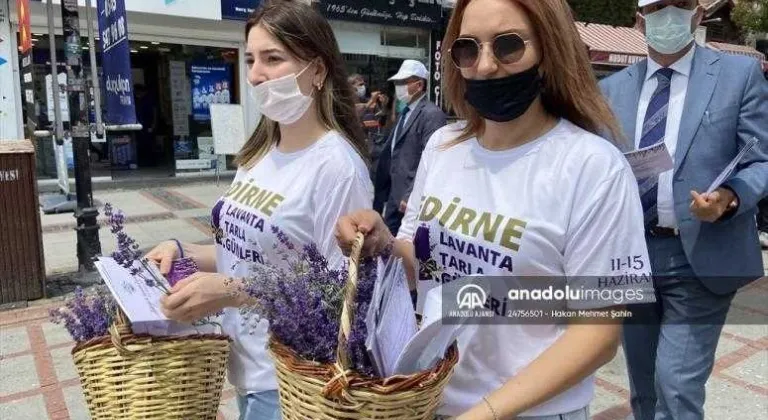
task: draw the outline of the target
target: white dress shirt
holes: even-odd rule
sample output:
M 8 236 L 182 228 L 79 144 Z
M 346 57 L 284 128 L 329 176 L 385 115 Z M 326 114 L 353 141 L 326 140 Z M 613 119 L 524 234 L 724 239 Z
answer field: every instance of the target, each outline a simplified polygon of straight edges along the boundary
M 674 70 L 671 81 L 670 93 L 664 142 L 673 160 L 674 160 L 688 86 L 695 48 L 691 48 L 689 52 L 668 68 Z M 674 212 L 673 183 L 673 169 L 659 175 L 657 204 L 658 220 L 658 226 L 672 228 L 678 228 L 678 223 Z M 656 72 L 663 67 L 649 57 L 646 75 L 639 102 L 635 135 L 635 146 L 639 147 L 646 112 L 658 83 Z
M 418 104 L 418 103 L 422 101 L 427 94 L 422 94 L 419 98 L 407 105 L 410 111 L 405 115 L 405 119 L 402 126 L 403 130 L 407 125 L 408 121 L 413 113 L 413 111 Z M 391 149 L 393 152 L 397 141 L 400 134 L 397 130 L 397 126 L 400 124 L 396 124 L 395 129 L 393 140 L 391 144 Z

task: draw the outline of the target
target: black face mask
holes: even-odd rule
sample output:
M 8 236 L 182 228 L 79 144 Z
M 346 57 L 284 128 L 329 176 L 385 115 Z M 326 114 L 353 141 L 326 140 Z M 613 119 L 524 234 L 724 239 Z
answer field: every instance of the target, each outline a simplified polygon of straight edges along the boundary
M 480 115 L 487 119 L 498 122 L 507 122 L 518 118 L 525 113 L 541 92 L 542 82 L 538 72 L 538 64 L 522 72 L 498 79 L 478 80 L 466 79 L 466 92 L 464 96 L 468 103 L 474 107 Z

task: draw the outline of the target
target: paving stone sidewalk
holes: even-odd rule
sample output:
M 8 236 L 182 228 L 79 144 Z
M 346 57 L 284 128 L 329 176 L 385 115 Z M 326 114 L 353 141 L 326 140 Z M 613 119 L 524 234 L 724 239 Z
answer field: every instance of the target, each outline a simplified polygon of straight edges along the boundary
M 48 310 L 58 302 L 48 300 L 29 303 L 27 308 L 0 312 L 0 420 L 84 420 L 89 418 L 71 355 L 73 343 L 64 329 L 48 322 Z M 768 325 L 739 325 L 731 323 L 725 326 L 718 348 L 715 370 L 707 386 L 706 418 L 714 420 L 741 419 L 768 419 Z M 202 243 L 209 241 L 208 214 L 210 207 L 226 187 L 208 184 L 134 191 L 109 191 L 97 193 L 96 200 L 108 202 L 125 211 L 128 217 L 126 229 L 142 246 L 149 247 L 158 242 L 170 238 Z M 591 410 L 595 420 L 622 420 L 629 414 L 627 373 L 623 355 L 619 354 L 613 361 L 598 372 L 596 394 Z M 43 225 L 46 261 L 49 274 L 66 273 L 76 269 L 74 225 L 72 215 L 43 215 Z M 742 319 L 746 316 L 768 318 L 768 276 L 739 291 L 728 319 Z M 237 419 L 237 409 L 232 388 L 227 385 L 224 389 L 219 415 L 220 420 Z M 101 229 L 103 251 L 110 252 L 114 247 L 114 241 L 107 229 Z M 768 253 L 765 253 L 766 271 L 768 275 Z

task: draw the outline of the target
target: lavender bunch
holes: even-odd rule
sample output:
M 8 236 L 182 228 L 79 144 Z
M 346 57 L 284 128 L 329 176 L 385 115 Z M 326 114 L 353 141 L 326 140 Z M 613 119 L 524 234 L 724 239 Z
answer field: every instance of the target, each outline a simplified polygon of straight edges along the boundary
M 109 202 L 104 205 L 104 211 L 111 232 L 117 239 L 117 250 L 110 255 L 121 266 L 129 270 L 130 274 L 139 278 L 148 286 L 160 289 L 166 294 L 170 294 L 170 290 L 161 279 L 156 279 L 150 268 L 150 262 L 141 254 L 139 244 L 124 231 L 125 217 L 122 211 L 115 209 Z M 197 272 L 199 268 L 192 258 L 181 258 L 172 262 L 171 268 L 166 279 L 171 286 Z M 218 325 L 210 318 L 222 315 L 224 311 L 220 311 L 193 324 L 193 326 Z
M 76 289 L 74 295 L 66 300 L 64 306 L 50 311 L 50 321 L 64 326 L 75 341 L 79 343 L 95 338 L 104 336 L 108 334 L 108 329 L 112 322 L 117 310 L 116 302 L 105 286 L 97 286 L 86 292 L 80 286 Z
M 110 203 L 106 203 L 104 207 L 104 211 L 111 233 L 116 236 L 117 244 L 117 250 L 110 255 L 121 266 L 129 270 L 131 275 L 138 277 L 144 281 L 150 287 L 155 287 L 160 289 L 168 295 L 169 291 L 164 283 L 155 279 L 150 270 L 148 260 L 141 255 L 139 244 L 124 231 L 125 216 L 122 211 L 116 211 Z
M 243 282 L 243 291 L 252 299 L 252 306 L 240 310 L 246 316 L 255 315 L 256 322 L 266 318 L 270 331 L 276 339 L 293 350 L 302 358 L 322 363 L 331 363 L 335 361 L 339 327 L 347 276 L 346 266 L 339 270 L 331 269 L 315 244 L 310 244 L 299 247 L 295 246 L 279 228 L 273 226 L 272 231 L 277 240 L 274 247 L 284 264 L 254 264 L 249 267 L 250 275 Z M 365 343 L 367 333 L 365 320 L 372 296 L 376 275 L 376 263 L 373 258 L 361 260 L 358 284 L 358 291 L 355 303 L 353 328 L 348 341 L 348 352 L 353 369 L 364 375 L 373 376 L 375 371 L 367 353 Z

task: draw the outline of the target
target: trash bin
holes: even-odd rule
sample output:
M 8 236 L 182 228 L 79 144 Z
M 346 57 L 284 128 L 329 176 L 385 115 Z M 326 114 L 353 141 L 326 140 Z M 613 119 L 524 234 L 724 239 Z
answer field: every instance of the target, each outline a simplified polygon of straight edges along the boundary
M 45 275 L 40 212 L 38 206 L 38 192 L 36 178 L 36 164 L 35 149 L 30 141 L 0 141 L 0 304 L 5 303 L 38 299 L 45 295 Z

